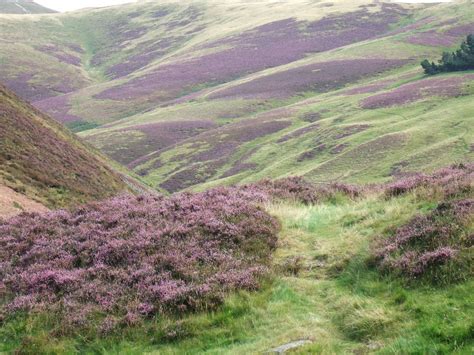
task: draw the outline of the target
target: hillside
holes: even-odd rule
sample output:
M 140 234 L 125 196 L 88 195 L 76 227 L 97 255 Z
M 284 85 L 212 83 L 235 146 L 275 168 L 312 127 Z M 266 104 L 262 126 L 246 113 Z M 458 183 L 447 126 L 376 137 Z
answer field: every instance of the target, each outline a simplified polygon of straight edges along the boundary
M 412 4 L 375 0 L 142 0 L 129 4 L 70 12 L 20 15 L 0 13 L 0 83 L 0 146 L 0 354 L 382 354 L 472 354 L 474 346 L 474 70 L 441 70 L 432 62 L 444 57 L 443 66 L 458 69 L 473 51 L 455 52 L 469 33 L 474 33 L 472 0 L 460 0 L 439 4 Z M 428 63 L 433 72 L 424 73 L 421 62 Z
M 78 203 L 105 198 L 121 191 L 126 190 L 126 186 L 118 174 L 109 167 L 104 158 L 100 156 L 90 147 L 84 143 L 52 119 L 37 110 L 4 87 L 0 86 L 0 160 L 0 186 L 4 192 L 11 189 L 8 195 L 3 195 L 0 200 L 3 212 L 4 203 L 15 203 L 21 206 L 31 204 L 21 200 L 22 196 L 15 196 L 14 191 L 49 208 L 72 206 Z M 13 206 L 4 206 L 7 210 Z
M 472 96 L 473 73 L 459 73 L 436 78 L 424 78 L 419 63 L 423 58 L 438 58 L 442 51 L 455 48 L 467 34 L 474 31 L 473 9 L 469 0 L 437 5 L 416 5 L 366 1 L 315 2 L 302 0 L 293 2 L 262 1 L 246 3 L 196 0 L 189 2 L 142 2 L 103 9 L 92 9 L 31 19 L 6 18 L 0 25 L 6 39 L 0 43 L 3 65 L 0 71 L 8 86 L 60 121 L 114 159 L 132 169 L 151 185 L 163 191 L 176 191 L 297 174 L 316 182 L 331 181 L 368 182 L 388 180 L 394 174 L 433 169 L 452 162 L 472 159 L 472 132 L 467 128 L 474 111 Z
M 47 8 L 43 6 L 38 4 L 31 0 L 0 0 L 0 14 L 38 14 L 55 13 L 56 11 Z

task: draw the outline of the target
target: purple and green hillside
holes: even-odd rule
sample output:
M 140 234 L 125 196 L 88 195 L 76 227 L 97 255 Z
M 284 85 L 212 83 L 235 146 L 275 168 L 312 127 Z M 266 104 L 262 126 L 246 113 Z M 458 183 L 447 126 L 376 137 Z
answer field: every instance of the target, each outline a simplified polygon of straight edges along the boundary
M 290 173 L 304 175 L 315 181 L 349 180 L 355 182 L 384 181 L 394 175 L 421 169 L 433 169 L 457 160 L 471 159 L 473 142 L 468 126 L 472 115 L 473 73 L 446 74 L 435 78 L 425 78 L 418 63 L 425 58 L 439 58 L 443 51 L 454 50 L 474 27 L 472 7 L 465 1 L 429 6 L 370 1 L 320 3 L 314 2 L 253 2 L 243 6 L 237 2 L 199 1 L 187 2 L 170 1 L 165 4 L 147 2 L 30 18 L 5 17 L 0 24 L 3 36 L 0 42 L 0 76 L 7 86 L 65 125 L 113 159 L 132 169 L 153 187 L 170 192 L 272 177 L 284 177 Z
M 12 190 L 24 195 L 49 207 L 62 207 L 71 206 L 82 202 L 102 199 L 128 189 L 119 174 L 108 165 L 105 158 L 49 117 L 37 110 L 4 87 L 0 85 L 0 186 L 5 186 Z

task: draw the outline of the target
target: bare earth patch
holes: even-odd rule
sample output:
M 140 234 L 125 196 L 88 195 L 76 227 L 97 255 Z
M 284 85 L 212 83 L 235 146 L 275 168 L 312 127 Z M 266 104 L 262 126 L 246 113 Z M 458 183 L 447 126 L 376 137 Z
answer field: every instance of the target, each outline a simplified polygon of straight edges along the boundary
M 19 214 L 23 212 L 47 212 L 48 210 L 45 206 L 26 197 L 5 186 L 0 185 L 0 218 L 7 218 L 12 217 Z

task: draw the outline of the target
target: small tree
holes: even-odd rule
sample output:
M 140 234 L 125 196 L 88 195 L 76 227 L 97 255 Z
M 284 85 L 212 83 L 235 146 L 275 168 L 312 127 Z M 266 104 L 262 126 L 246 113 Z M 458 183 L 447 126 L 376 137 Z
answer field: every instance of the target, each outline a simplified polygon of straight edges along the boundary
M 421 65 L 424 70 L 425 74 L 429 75 L 433 75 L 439 72 L 437 67 L 435 63 L 431 62 L 430 62 L 426 59 L 421 62 Z
M 444 52 L 441 59 L 439 60 L 439 64 L 437 64 L 430 62 L 426 59 L 421 62 L 421 65 L 427 75 L 433 75 L 442 72 L 449 72 L 467 70 L 474 69 L 474 35 L 470 33 L 467 37 L 465 41 L 463 41 L 459 49 L 454 52 Z

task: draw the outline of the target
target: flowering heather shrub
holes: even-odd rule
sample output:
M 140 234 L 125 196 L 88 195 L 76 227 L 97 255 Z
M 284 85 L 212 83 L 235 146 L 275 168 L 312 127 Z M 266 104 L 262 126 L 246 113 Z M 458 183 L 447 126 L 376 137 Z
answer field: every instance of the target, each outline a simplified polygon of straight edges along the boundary
M 244 191 L 249 191 L 255 194 L 260 193 L 268 199 L 285 200 L 292 200 L 307 204 L 314 204 L 330 198 L 339 192 L 351 198 L 359 196 L 362 192 L 362 188 L 356 186 L 343 183 L 336 183 L 324 185 L 315 185 L 310 183 L 301 177 L 290 177 L 277 180 L 270 180 L 266 179 L 256 183 L 244 185 L 240 188 Z
M 106 334 L 120 324 L 134 324 L 147 317 L 166 312 L 184 312 L 212 308 L 220 303 L 225 293 L 237 289 L 253 290 L 259 287 L 259 278 L 266 273 L 265 263 L 276 244 L 279 223 L 256 204 L 263 196 L 251 192 L 237 193 L 232 189 L 220 188 L 198 194 L 182 194 L 167 198 L 159 196 L 121 196 L 99 203 L 90 204 L 72 211 L 61 210 L 43 215 L 25 214 L 0 223 L 0 288 L 2 299 L 0 315 L 7 318 L 20 311 L 42 311 L 55 312 L 64 323 L 78 327 L 88 325 L 92 317 L 105 316 L 100 331 Z
M 473 225 L 474 200 L 468 199 L 442 203 L 431 213 L 425 216 L 417 216 L 405 225 L 397 229 L 394 234 L 375 249 L 375 258 L 381 270 L 394 272 L 412 279 L 426 278 L 433 282 L 449 282 L 463 279 L 473 273 L 469 266 L 473 260 L 472 248 L 474 244 Z
M 472 190 L 472 183 L 474 180 L 474 164 L 469 163 L 465 164 L 454 165 L 450 167 L 441 169 L 431 175 L 419 174 L 403 177 L 389 184 L 385 188 L 385 193 L 388 197 L 401 195 L 421 187 L 428 187 L 432 189 L 438 186 L 446 197 L 455 197 L 456 195 L 468 193 Z

